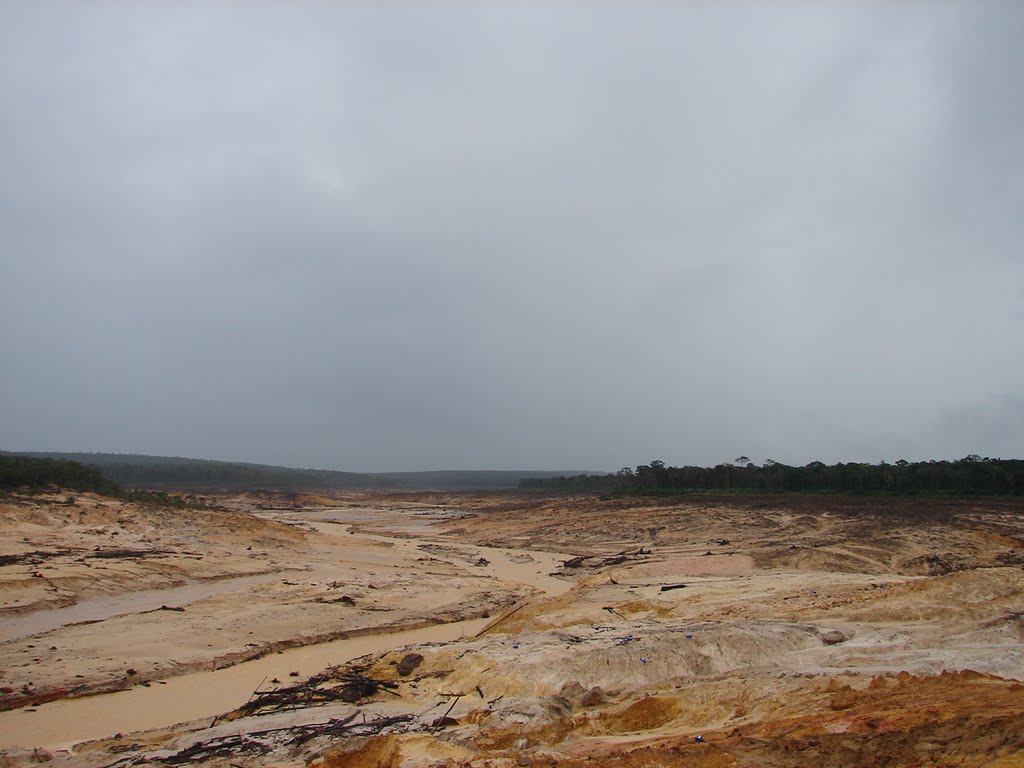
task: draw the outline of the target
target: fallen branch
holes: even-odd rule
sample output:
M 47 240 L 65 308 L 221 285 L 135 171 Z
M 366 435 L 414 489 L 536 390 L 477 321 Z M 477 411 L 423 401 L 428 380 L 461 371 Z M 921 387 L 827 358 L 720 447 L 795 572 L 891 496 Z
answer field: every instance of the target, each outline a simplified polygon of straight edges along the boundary
M 392 690 L 398 687 L 399 683 L 371 678 L 357 672 L 333 672 L 315 676 L 301 684 L 278 688 L 268 691 L 254 691 L 248 702 L 237 709 L 234 714 L 242 716 L 254 714 L 265 714 L 298 707 L 310 707 L 339 701 L 354 703 L 383 691 L 395 695 Z M 341 683 L 330 687 L 323 685 L 329 682 Z
M 493 629 L 527 606 L 527 603 L 524 602 L 514 608 L 502 616 L 494 622 L 486 626 L 473 637 L 479 637 Z
M 89 558 L 97 558 L 106 559 L 123 558 L 127 559 L 148 557 L 174 553 L 169 550 L 146 550 L 124 549 L 101 549 L 93 552 L 86 556 Z
M 614 555 L 601 557 L 597 555 L 581 555 L 561 561 L 563 568 L 575 568 L 584 567 L 597 568 L 618 565 L 628 561 L 638 559 L 643 556 L 652 554 L 642 546 L 637 551 L 622 551 Z
M 272 750 L 271 746 L 254 739 L 248 734 L 222 737 L 205 742 L 198 742 L 170 756 L 161 759 L 160 762 L 172 765 L 200 761 L 211 757 L 230 756 L 241 754 L 254 754 L 263 755 Z
M 451 720 L 448 716 L 454 708 L 458 701 L 462 698 L 462 694 L 460 694 L 455 696 L 451 704 L 444 714 L 439 718 L 435 719 L 432 724 L 433 729 L 438 730 L 449 724 L 453 724 Z

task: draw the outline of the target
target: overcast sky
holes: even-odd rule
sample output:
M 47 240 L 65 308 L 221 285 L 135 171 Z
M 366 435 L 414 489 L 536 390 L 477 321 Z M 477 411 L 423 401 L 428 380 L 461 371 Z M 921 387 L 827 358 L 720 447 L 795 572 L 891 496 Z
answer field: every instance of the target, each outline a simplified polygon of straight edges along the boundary
M 464 468 L 618 469 L 659 458 L 670 464 L 714 464 L 740 455 L 789 463 L 1024 455 L 1024 2 L 277 2 L 0 2 L 0 449 L 134 452 L 364 471 Z

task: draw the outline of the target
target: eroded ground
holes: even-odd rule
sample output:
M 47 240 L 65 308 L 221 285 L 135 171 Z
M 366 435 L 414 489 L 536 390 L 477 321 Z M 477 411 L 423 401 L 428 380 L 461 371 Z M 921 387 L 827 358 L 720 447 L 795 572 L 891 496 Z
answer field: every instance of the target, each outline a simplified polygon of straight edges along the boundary
M 649 501 L 523 496 L 411 495 L 230 499 L 234 512 L 155 511 L 101 499 L 11 499 L 4 507 L 4 553 L 19 556 L 0 569 L 0 666 L 8 712 L 0 712 L 0 731 L 12 762 L 50 758 L 55 765 L 163 764 L 333 766 L 699 766 L 912 765 L 1024 766 L 1024 504 L 1006 501 L 805 497 L 731 497 Z M 145 721 L 146 733 L 130 733 L 133 712 L 160 711 L 167 699 L 167 722 Z M 132 687 L 131 691 L 39 704 L 42 700 L 107 688 Z M 94 611 L 93 624 L 63 624 L 59 611 Z M 104 557 L 95 554 L 115 547 L 154 553 Z

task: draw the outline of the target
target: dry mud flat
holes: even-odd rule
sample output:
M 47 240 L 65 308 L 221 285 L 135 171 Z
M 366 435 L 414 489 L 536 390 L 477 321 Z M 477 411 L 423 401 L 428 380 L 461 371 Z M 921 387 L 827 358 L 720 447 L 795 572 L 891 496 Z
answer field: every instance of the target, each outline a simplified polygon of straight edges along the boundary
M 318 574 L 346 550 L 359 572 L 411 566 L 415 588 L 421 618 L 435 607 L 434 579 L 457 591 L 461 582 L 481 606 L 505 589 L 508 606 L 457 639 L 439 642 L 402 641 L 350 660 L 337 659 L 241 697 L 217 719 L 79 744 L 73 753 L 52 752 L 53 764 L 98 765 L 165 764 L 331 766 L 702 766 L 911 765 L 1024 766 L 1024 505 L 1012 502 L 803 497 L 713 498 L 661 502 L 509 496 L 408 495 L 380 497 L 298 499 L 287 509 L 263 510 L 249 524 L 302 538 L 277 562 Z M 304 596 L 331 594 L 326 581 L 306 578 Z M 7 753 L 12 763 L 52 757 L 30 751 Z M 31 715 L 21 711 L 18 726 L 31 748 Z M 224 618 L 233 610 L 213 597 L 214 603 Z M 101 707 L 109 695 L 79 700 Z M 476 579 L 491 588 L 471 592 Z

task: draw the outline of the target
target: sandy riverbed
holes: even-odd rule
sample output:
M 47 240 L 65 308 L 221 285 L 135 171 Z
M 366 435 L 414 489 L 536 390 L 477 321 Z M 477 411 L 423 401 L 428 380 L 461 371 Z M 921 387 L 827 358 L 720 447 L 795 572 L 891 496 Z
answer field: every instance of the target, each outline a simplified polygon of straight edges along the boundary
M 28 611 L 11 609 L 0 625 L 3 685 L 32 705 L 0 713 L 0 746 L 26 745 L 59 748 L 75 742 L 210 717 L 243 700 L 263 681 L 303 674 L 396 644 L 450 640 L 482 627 L 488 616 L 527 596 L 562 593 L 571 583 L 547 575 L 558 565 L 559 555 L 543 552 L 524 555 L 513 550 L 439 543 L 429 538 L 398 538 L 354 532 L 353 525 L 373 516 L 374 509 L 316 509 L 307 513 L 283 510 L 250 515 L 229 512 L 225 531 L 202 531 L 187 542 L 191 550 L 184 555 L 156 531 L 132 535 L 147 511 L 119 504 L 118 546 L 162 551 L 149 558 L 100 558 L 102 565 L 86 563 L 90 553 L 73 530 L 46 531 L 46 520 L 67 511 L 44 498 L 20 517 L 31 521 L 22 527 L 38 537 L 30 551 L 61 551 L 62 555 L 22 565 L 22 583 L 33 589 L 40 568 L 46 582 L 70 592 L 81 566 L 108 571 L 65 606 Z M 130 590 L 149 581 L 135 578 L 145 568 L 163 574 L 177 568 L 186 580 L 188 564 L 201 563 L 212 550 L 224 570 L 180 586 Z M 400 535 L 411 535 L 405 515 L 392 518 L 377 509 L 378 526 L 391 520 Z M 120 688 L 123 692 L 68 700 L 59 693 Z M 108 499 L 79 499 L 76 509 L 107 511 Z M 278 546 L 268 551 L 246 542 L 276 533 Z M 250 559 L 264 564 L 257 576 L 234 575 L 252 570 Z M 16 591 L 19 573 L 6 573 L 9 591 Z
M 54 764 L 108 765 L 112 755 L 161 761 L 187 749 L 201 763 L 258 765 L 381 766 L 646 765 L 791 765 L 822 764 L 939 765 L 949 763 L 1008 768 L 1024 755 L 1018 723 L 1024 712 L 1024 553 L 1022 512 L 1011 502 L 784 498 L 647 502 L 426 494 L 397 496 L 298 499 L 275 510 L 221 512 L 191 530 L 186 553 L 179 524 L 163 535 L 144 510 L 110 509 L 107 500 L 84 500 L 83 529 L 55 533 L 47 524 L 68 512 L 45 499 L 3 510 L 9 521 L 24 521 L 7 545 L 24 552 L 79 549 L 5 567 L 8 637 L 0 649 L 9 712 L 0 712 L 0 741 L 55 750 L 97 738 L 53 757 Z M 212 720 L 244 704 L 258 685 L 263 692 L 312 678 L 303 691 L 329 691 L 354 670 L 391 687 L 351 703 L 240 713 Z M 109 534 L 87 514 L 92 503 L 138 545 L 178 552 L 111 562 L 104 577 L 89 583 L 72 578 Z M 130 690 L 41 704 L 29 697 L 76 684 Z M 314 734 L 289 747 L 291 736 L 351 715 L 368 724 L 344 737 Z M 74 608 L 101 620 L 25 635 L 34 620 L 50 626 Z M 218 756 L 204 746 L 270 727 L 273 732 Z M 154 610 L 158 577 L 183 610 Z M 40 577 L 60 591 L 62 608 L 39 590 Z M 415 673 L 397 672 L 405 656 L 418 657 Z M 9 760 L 29 760 L 32 753 L 10 753 Z M 443 727 L 430 724 L 447 710 Z

